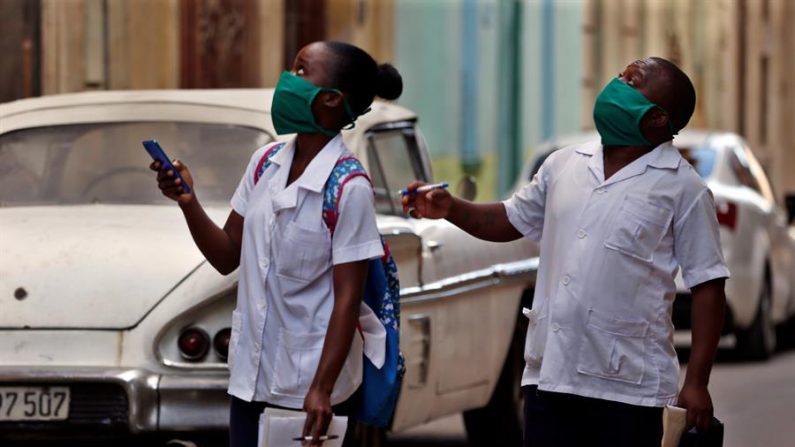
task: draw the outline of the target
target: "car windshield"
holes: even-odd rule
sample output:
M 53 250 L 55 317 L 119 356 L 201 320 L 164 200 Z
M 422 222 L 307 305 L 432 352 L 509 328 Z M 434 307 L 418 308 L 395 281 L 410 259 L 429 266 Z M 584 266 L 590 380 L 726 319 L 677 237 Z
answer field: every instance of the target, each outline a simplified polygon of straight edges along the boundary
M 371 133 L 369 135 L 368 154 L 370 169 L 375 195 L 376 209 L 378 213 L 393 215 L 403 215 L 401 198 L 396 192 L 417 179 L 428 181 L 422 175 L 421 165 L 418 156 L 418 151 L 413 125 L 407 127 Z
M 705 145 L 703 146 L 697 146 L 690 148 L 680 148 L 680 152 L 685 159 L 690 163 L 702 178 L 707 179 L 712 173 L 714 168 L 716 153 L 714 149 Z
M 157 139 L 169 157 L 183 160 L 190 169 L 203 202 L 228 202 L 235 190 L 254 150 L 272 140 L 268 134 L 252 128 L 216 124 L 169 122 L 132 122 L 128 123 L 103 123 L 68 125 L 24 129 L 0 136 L 0 206 L 103 203 L 114 204 L 162 204 L 168 201 L 157 188 L 153 172 L 148 167 L 152 161 L 140 143 L 147 139 Z

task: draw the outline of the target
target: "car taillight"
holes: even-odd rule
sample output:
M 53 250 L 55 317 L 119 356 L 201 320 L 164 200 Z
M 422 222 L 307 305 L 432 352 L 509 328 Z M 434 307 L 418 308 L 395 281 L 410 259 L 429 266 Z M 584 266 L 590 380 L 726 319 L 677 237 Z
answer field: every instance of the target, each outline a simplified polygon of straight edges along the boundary
M 719 224 L 727 227 L 732 230 L 736 228 L 738 210 L 737 205 L 731 202 L 721 202 L 716 204 L 717 214 L 717 219 Z
M 221 359 L 226 360 L 228 356 L 229 345 L 231 336 L 231 328 L 225 328 L 216 333 L 213 340 L 213 346 L 217 354 Z
M 183 330 L 179 336 L 178 341 L 178 347 L 181 355 L 186 359 L 192 361 L 196 361 L 201 359 L 208 353 L 210 341 L 206 332 L 196 327 L 192 327 Z

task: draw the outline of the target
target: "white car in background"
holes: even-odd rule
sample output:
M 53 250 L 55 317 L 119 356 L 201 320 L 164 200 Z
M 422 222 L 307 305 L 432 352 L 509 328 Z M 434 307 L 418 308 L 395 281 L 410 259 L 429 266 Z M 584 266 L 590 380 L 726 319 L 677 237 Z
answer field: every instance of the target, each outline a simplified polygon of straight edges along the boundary
M 748 359 L 766 359 L 774 352 L 776 345 L 776 326 L 782 326 L 795 315 L 795 226 L 791 226 L 795 209 L 795 198 L 787 196 L 788 213 L 780 207 L 765 173 L 745 141 L 734 133 L 687 130 L 676 136 L 674 143 L 707 184 L 714 196 L 723 252 L 732 275 L 726 286 L 728 309 L 723 335 L 733 334 L 736 339 L 735 346 L 739 354 Z M 525 164 L 517 187 L 529 181 L 549 154 L 562 147 L 599 139 L 599 134 L 592 132 L 563 137 L 546 143 L 536 149 L 536 155 Z M 678 292 L 672 310 L 673 322 L 678 331 L 676 341 L 688 339 L 691 326 L 691 292 L 684 287 L 680 273 L 676 279 Z
M 222 225 L 230 211 L 229 201 L 254 149 L 276 139 L 269 114 L 271 89 L 90 92 L 29 99 L 0 105 L 0 403 L 0 445 L 15 445 L 8 437 L 64 439 L 89 435 L 92 439 L 147 434 L 193 439 L 204 445 L 222 445 L 228 423 L 227 356 L 238 274 L 220 275 L 204 259 L 193 242 L 178 207 L 159 193 L 141 140 L 156 138 L 170 156 L 185 160 L 196 180 L 196 191 L 211 218 Z M 520 301 L 532 287 L 538 262 L 536 245 L 524 240 L 500 245 L 477 240 L 445 221 L 413 220 L 404 215 L 396 191 L 415 179 L 433 181 L 429 155 L 412 110 L 378 101 L 344 136 L 346 143 L 369 170 L 375 187 L 378 226 L 398 264 L 401 287 L 401 347 L 408 366 L 391 429 L 397 432 L 450 414 L 463 413 L 472 445 L 515 444 L 521 441 L 518 381 L 523 367 Z M 377 447 L 385 441 L 384 431 L 359 427 L 361 446 Z M 197 434 L 213 430 L 221 440 Z

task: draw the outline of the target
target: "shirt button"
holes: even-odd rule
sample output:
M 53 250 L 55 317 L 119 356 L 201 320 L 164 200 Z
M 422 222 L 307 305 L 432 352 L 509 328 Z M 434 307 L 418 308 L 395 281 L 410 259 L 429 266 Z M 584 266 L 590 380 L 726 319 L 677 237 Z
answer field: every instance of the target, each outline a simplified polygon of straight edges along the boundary
M 565 285 L 568 285 L 571 281 L 571 279 L 569 275 L 565 275 L 562 279 L 562 283 Z
M 267 269 L 269 266 L 269 259 L 265 258 L 264 258 L 260 260 L 260 264 L 263 269 Z
M 599 189 L 598 192 L 600 194 L 604 194 L 608 192 L 606 188 L 601 188 L 603 189 Z
M 560 329 L 560 325 L 558 323 L 554 322 L 553 324 L 552 322 L 551 328 L 553 332 L 558 332 Z
M 577 237 L 581 239 L 585 238 L 587 234 L 583 229 L 581 229 L 577 231 Z

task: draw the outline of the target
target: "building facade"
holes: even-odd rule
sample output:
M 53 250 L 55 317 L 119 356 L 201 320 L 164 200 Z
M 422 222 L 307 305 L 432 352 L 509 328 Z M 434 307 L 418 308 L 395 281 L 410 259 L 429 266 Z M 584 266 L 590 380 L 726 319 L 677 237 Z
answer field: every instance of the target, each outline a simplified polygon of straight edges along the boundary
M 0 4 L 0 44 L 5 56 L 0 72 L 0 102 L 31 96 L 97 89 L 271 87 L 299 49 L 308 42 L 324 39 L 347 41 L 366 49 L 380 62 L 392 62 L 403 73 L 405 88 L 401 103 L 417 111 L 433 156 L 437 177 L 454 182 L 464 174 L 478 177 L 481 200 L 499 198 L 509 191 L 522 162 L 539 142 L 556 136 L 592 128 L 592 103 L 602 86 L 632 60 L 649 55 L 665 56 L 683 67 L 695 82 L 699 98 L 691 127 L 731 130 L 744 135 L 767 169 L 779 194 L 795 190 L 795 131 L 790 114 L 795 106 L 795 2 L 786 0 L 312 0 L 3 0 Z
M 631 61 L 646 56 L 662 56 L 678 64 L 691 76 L 698 94 L 697 108 L 689 127 L 733 131 L 743 135 L 767 171 L 780 200 L 785 192 L 795 192 L 795 127 L 792 114 L 795 109 L 795 31 L 792 26 L 795 21 L 795 1 L 785 0 L 586 0 L 584 4 L 582 104 L 591 104 L 603 85 Z M 584 106 L 581 116 L 582 128 L 592 128 L 591 110 Z

